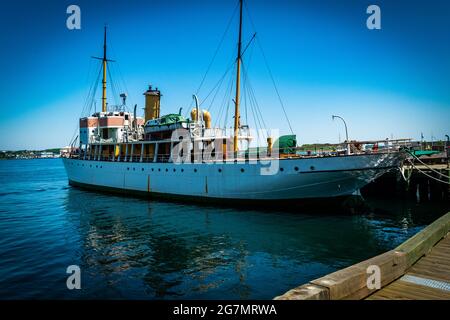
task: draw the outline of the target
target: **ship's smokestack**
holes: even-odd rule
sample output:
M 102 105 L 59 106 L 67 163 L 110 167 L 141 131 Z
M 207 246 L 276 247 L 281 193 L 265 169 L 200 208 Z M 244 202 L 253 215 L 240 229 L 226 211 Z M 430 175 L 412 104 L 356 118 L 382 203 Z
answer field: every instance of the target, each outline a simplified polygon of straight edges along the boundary
M 158 88 L 154 89 L 153 90 L 151 85 L 150 85 L 148 90 L 144 93 L 145 97 L 145 123 L 146 121 L 161 117 L 160 116 L 160 100 L 161 94 Z

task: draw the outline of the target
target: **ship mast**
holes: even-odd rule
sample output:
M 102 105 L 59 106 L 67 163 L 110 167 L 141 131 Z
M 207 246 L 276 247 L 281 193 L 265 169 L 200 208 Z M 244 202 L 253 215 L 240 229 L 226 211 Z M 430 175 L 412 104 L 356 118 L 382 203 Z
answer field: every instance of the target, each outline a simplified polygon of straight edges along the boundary
M 237 157 L 238 147 L 238 138 L 240 123 L 240 112 L 239 108 L 240 98 L 240 76 L 241 58 L 241 54 L 242 22 L 243 0 L 239 0 L 240 4 L 240 12 L 239 29 L 238 44 L 237 63 L 236 86 L 235 106 L 234 127 L 234 151 L 235 157 Z
M 104 38 L 103 53 L 103 57 L 102 61 L 103 65 L 103 70 L 102 89 L 102 112 L 107 112 L 107 103 L 106 98 L 107 100 L 106 93 L 106 76 L 107 60 L 107 47 L 106 45 L 107 29 L 105 25 L 104 32 Z

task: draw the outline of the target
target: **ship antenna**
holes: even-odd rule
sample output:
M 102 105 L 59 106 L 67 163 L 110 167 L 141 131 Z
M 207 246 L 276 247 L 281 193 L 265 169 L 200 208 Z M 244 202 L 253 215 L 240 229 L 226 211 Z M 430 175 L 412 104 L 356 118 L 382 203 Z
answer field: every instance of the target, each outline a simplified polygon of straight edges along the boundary
M 234 150 L 235 158 L 237 158 L 238 146 L 238 138 L 240 122 L 240 113 L 239 109 L 240 95 L 240 78 L 241 56 L 241 48 L 242 44 L 241 42 L 242 36 L 242 32 L 243 0 L 239 0 L 240 4 L 240 10 L 239 29 L 238 44 L 237 63 L 236 86 L 235 106 L 234 127 Z

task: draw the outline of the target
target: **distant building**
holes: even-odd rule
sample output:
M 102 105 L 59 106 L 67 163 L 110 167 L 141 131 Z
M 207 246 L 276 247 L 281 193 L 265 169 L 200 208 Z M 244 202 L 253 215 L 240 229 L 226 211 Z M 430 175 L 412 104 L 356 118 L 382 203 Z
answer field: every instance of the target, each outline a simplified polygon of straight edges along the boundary
M 55 156 L 56 155 L 52 152 L 41 152 L 39 157 L 42 158 L 54 158 Z

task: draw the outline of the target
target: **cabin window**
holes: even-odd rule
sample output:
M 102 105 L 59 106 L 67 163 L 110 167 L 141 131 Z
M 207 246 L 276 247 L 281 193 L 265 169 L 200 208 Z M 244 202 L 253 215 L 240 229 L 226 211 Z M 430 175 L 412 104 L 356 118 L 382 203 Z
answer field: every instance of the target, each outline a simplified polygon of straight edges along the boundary
M 242 167 L 241 170 L 242 173 L 245 171 Z
M 296 171 L 300 170 L 299 169 L 297 166 L 293 169 Z
M 129 120 L 129 115 L 125 115 L 125 120 Z
M 281 167 L 280 170 L 281 172 L 284 171 L 284 168 Z
M 194 169 L 194 172 L 197 172 L 197 169 Z

